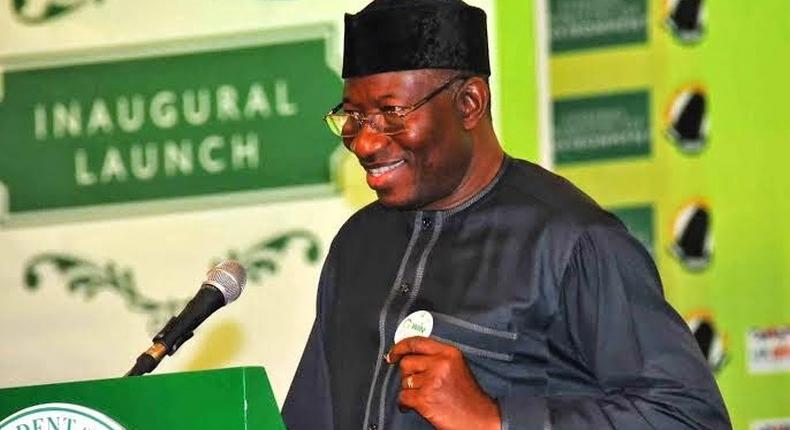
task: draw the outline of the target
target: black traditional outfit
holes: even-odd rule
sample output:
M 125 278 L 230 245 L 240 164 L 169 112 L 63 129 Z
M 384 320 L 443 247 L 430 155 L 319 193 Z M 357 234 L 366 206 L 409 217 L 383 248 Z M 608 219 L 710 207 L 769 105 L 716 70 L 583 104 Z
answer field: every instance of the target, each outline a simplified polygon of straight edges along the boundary
M 438 323 L 434 338 L 459 347 L 484 391 L 498 401 L 504 429 L 542 430 L 547 422 L 554 429 L 726 429 L 731 428 L 721 397 L 699 349 L 682 318 L 666 303 L 652 258 L 620 222 L 563 179 L 525 161 L 506 159 L 498 177 L 483 191 L 462 205 L 446 211 L 399 211 L 373 203 L 355 214 L 342 228 L 333 243 L 320 278 L 317 317 L 282 413 L 290 430 L 327 429 L 432 429 L 415 411 L 400 412 L 396 404 L 401 381 L 397 365 L 388 365 L 382 355 L 392 347 L 395 328 L 406 315 L 417 310 L 429 310 Z

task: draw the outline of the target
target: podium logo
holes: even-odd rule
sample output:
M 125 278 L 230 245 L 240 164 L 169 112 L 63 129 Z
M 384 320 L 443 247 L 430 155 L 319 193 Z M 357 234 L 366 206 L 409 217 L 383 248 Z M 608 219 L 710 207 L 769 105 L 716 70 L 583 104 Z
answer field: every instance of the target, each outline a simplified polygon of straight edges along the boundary
M 98 430 L 125 430 L 124 427 L 102 413 L 89 408 L 73 404 L 61 403 L 47 403 L 25 408 L 0 421 L 0 430 L 40 430 L 63 429 Z
M 24 22 L 33 24 L 38 23 L 42 23 L 75 10 L 84 5 L 100 1 L 101 0 L 14 0 L 13 5 L 16 13 L 20 20 Z

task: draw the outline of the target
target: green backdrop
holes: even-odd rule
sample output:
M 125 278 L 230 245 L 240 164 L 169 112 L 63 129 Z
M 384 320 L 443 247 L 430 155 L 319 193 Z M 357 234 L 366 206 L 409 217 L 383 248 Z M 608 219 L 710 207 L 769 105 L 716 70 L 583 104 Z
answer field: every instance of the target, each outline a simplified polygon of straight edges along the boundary
M 786 428 L 790 420 L 790 253 L 786 244 L 790 239 L 790 174 L 785 166 L 790 155 L 790 85 L 790 61 L 786 56 L 790 11 L 783 0 L 752 2 L 698 2 L 649 0 L 548 0 L 550 31 L 547 66 L 549 72 L 553 139 L 547 155 L 556 169 L 618 215 L 653 253 L 664 281 L 667 297 L 687 320 L 715 372 L 736 429 Z M 525 32 L 534 31 L 535 14 L 531 8 L 499 1 L 498 24 L 502 72 L 502 127 L 506 143 L 512 143 L 515 134 L 535 136 L 538 122 L 523 121 L 518 112 L 523 102 L 507 94 L 532 93 L 532 80 L 521 78 L 538 57 L 534 45 L 523 43 Z M 538 160 L 537 144 L 523 138 L 511 151 Z

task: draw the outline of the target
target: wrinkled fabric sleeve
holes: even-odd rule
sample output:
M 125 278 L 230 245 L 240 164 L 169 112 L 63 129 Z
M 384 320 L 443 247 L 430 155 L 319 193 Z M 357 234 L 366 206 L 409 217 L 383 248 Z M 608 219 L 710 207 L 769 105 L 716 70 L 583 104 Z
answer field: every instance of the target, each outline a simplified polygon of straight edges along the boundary
M 332 399 L 330 385 L 330 377 L 327 363 L 325 345 L 325 311 L 330 305 L 330 298 L 333 292 L 333 269 L 330 253 L 323 266 L 318 288 L 316 315 L 309 337 L 284 403 L 281 414 L 288 430 L 313 430 L 334 428 Z
M 683 320 L 665 300 L 657 271 L 650 256 L 639 243 L 619 227 L 592 226 L 586 229 L 579 237 L 562 276 L 557 314 L 548 332 L 549 343 L 553 337 L 565 340 L 576 361 L 582 363 L 595 383 L 589 396 L 563 395 L 560 390 L 548 390 L 549 395 L 538 397 L 518 394 L 516 389 L 511 395 L 498 399 L 503 430 L 640 429 L 705 429 L 709 430 L 732 429 L 718 389 L 697 345 Z

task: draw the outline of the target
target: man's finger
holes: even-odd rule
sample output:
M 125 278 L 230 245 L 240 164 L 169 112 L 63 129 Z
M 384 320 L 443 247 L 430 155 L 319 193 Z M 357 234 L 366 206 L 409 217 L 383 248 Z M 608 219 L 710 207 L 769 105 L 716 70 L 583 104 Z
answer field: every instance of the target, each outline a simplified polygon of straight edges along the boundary
M 426 373 L 417 373 L 415 374 L 405 374 L 401 376 L 401 385 L 402 389 L 407 390 L 417 390 L 421 389 L 426 386 L 426 383 L 429 382 L 430 378 Z
M 417 409 L 419 400 L 419 395 L 417 390 L 412 390 L 404 389 L 400 391 L 398 399 L 399 406 L 403 409 Z
M 429 338 L 423 337 L 411 337 L 402 340 L 393 346 L 387 356 L 387 360 L 390 364 L 398 362 L 404 355 L 414 354 L 427 355 L 436 355 L 444 353 L 455 348 L 451 346 Z
M 424 372 L 430 369 L 430 364 L 432 360 L 430 356 L 410 354 L 402 357 L 398 364 L 401 374 L 405 375 Z

